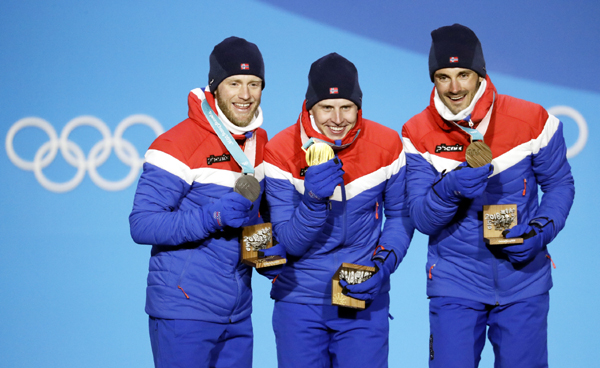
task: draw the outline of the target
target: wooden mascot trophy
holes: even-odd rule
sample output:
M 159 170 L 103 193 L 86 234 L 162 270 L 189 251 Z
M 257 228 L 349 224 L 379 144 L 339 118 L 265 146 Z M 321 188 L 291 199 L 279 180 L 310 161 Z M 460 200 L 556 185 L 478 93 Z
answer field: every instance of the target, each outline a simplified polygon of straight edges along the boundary
M 276 255 L 263 257 L 261 250 L 269 248 L 273 246 L 272 231 L 272 227 L 270 223 L 265 223 L 244 227 L 242 233 L 240 241 L 241 247 L 241 262 L 250 266 L 257 268 L 269 267 L 287 263 L 285 258 Z M 235 182 L 234 191 L 240 194 L 252 202 L 256 201 L 260 193 L 260 184 L 257 179 L 250 175 L 243 175 Z
M 492 245 L 502 245 L 523 244 L 523 238 L 506 238 L 502 235 L 503 231 L 511 228 L 517 225 L 518 221 L 516 204 L 499 204 L 497 205 L 487 205 L 483 206 L 483 216 L 484 224 L 483 235 L 486 243 Z
M 523 244 L 523 238 L 505 238 L 502 234 L 503 231 L 511 228 L 517 225 L 518 221 L 516 204 L 499 204 L 495 205 L 483 205 L 483 235 L 486 243 L 492 245 L 500 245 Z M 465 155 L 467 163 L 474 168 L 480 167 L 492 162 L 493 156 L 490 148 L 482 141 L 473 141 L 467 148 Z
M 347 296 L 342 293 L 342 288 L 339 281 L 344 279 L 347 283 L 352 285 L 361 283 L 369 279 L 376 271 L 375 267 L 365 266 L 347 263 L 343 263 L 337 271 L 332 279 L 332 305 L 334 305 L 361 310 L 365 309 L 365 301 Z

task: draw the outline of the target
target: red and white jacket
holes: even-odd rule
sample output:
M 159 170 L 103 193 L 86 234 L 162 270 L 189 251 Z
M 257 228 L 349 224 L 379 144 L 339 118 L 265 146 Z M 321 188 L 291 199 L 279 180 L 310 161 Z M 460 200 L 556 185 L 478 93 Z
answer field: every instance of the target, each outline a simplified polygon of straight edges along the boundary
M 270 140 L 265 149 L 266 194 L 276 239 L 285 246 L 288 254 L 287 262 L 272 287 L 271 296 L 276 300 L 308 304 L 331 304 L 331 279 L 343 262 L 366 265 L 372 264 L 371 258 L 378 245 L 396 253 L 394 270 L 406 253 L 414 230 L 405 203 L 405 159 L 400 138 L 397 132 L 374 122 L 362 118 L 362 110 L 358 110 L 358 121 L 341 142 L 334 142 L 312 127 L 308 111 L 304 107 L 296 124 L 285 129 Z M 304 171 L 308 168 L 302 148 L 304 141 L 312 137 L 335 144 L 334 151 L 343 164 L 344 185 L 336 188 L 326 212 L 311 211 L 302 201 L 304 190 Z M 383 294 L 389 290 L 389 284 L 383 287 Z M 382 231 L 384 215 L 386 220 Z
M 217 112 L 213 95 L 196 88 L 188 95 L 189 117 L 157 138 L 146 153 L 146 161 L 136 192 L 130 219 L 131 236 L 138 243 L 152 245 L 147 288 L 146 311 L 150 316 L 171 319 L 188 319 L 222 323 L 235 322 L 250 316 L 252 303 L 251 284 L 252 269 L 240 262 L 239 229 L 228 228 L 214 233 L 207 231 L 206 207 L 225 194 L 231 192 L 236 179 L 242 175 L 240 168 L 214 131 L 202 112 L 201 103 L 205 97 L 212 109 Z M 255 152 L 254 159 L 255 175 L 261 185 L 261 194 L 254 205 L 249 224 L 262 223 L 258 213 L 264 187 L 263 149 L 267 141 L 267 133 L 259 128 L 247 135 L 232 135 L 243 150 L 249 139 L 255 139 Z
M 428 279 L 427 290 L 429 296 L 449 296 L 469 299 L 488 304 L 503 304 L 544 293 L 552 287 L 551 260 L 546 248 L 526 265 L 513 266 L 503 253 L 483 241 L 482 205 L 517 204 L 518 223 L 527 223 L 533 219 L 553 222 L 553 238 L 563 228 L 574 198 L 574 182 L 566 156 L 566 147 L 562 131 L 562 123 L 539 105 L 505 95 L 498 95 L 488 75 L 486 90 L 476 104 L 470 117 L 476 129 L 483 133 L 484 142 L 492 149 L 494 170 L 484 193 L 473 200 L 464 200 L 457 204 L 442 201 L 432 188 L 444 172 L 452 170 L 465 160 L 465 151 L 470 142 L 470 136 L 452 122 L 442 119 L 434 105 L 435 87 L 431 97 L 431 103 L 424 111 L 410 119 L 403 127 L 402 134 L 407 160 L 407 188 L 410 214 L 418 229 L 429 236 L 428 259 L 426 269 Z M 542 200 L 538 201 L 538 186 L 543 192 Z

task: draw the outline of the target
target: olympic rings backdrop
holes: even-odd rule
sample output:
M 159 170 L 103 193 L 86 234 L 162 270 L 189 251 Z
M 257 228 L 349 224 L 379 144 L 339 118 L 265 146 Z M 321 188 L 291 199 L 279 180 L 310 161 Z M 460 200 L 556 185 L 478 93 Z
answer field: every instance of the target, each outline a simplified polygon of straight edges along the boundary
M 310 63 L 334 50 L 354 62 L 359 71 L 364 116 L 399 131 L 406 120 L 426 107 L 432 87 L 427 66 L 431 29 L 457 22 L 471 27 L 481 39 L 489 73 L 499 92 L 539 103 L 563 120 L 576 187 L 576 199 L 565 229 L 549 247 L 555 264 L 549 324 L 549 363 L 555 367 L 598 367 L 596 355 L 600 273 L 595 269 L 599 246 L 596 234 L 599 204 L 597 170 L 600 91 L 596 68 L 600 55 L 600 5 L 595 1 L 563 2 L 558 0 L 521 2 L 515 0 L 493 3 L 466 0 L 455 6 L 439 1 L 403 2 L 324 1 L 280 2 L 275 0 L 221 1 L 77 1 L 3 0 L 0 5 L 0 134 L 5 147 L 0 152 L 0 322 L 0 367 L 151 367 L 152 359 L 144 310 L 146 277 L 150 247 L 134 244 L 129 235 L 128 217 L 146 149 L 155 137 L 187 117 L 187 94 L 191 89 L 207 85 L 208 57 L 215 44 L 234 34 L 258 44 L 266 63 L 266 87 L 263 93 L 264 126 L 270 137 L 295 122 L 302 106 Z M 426 237 L 417 234 L 402 265 L 392 277 L 390 337 L 390 367 L 427 367 L 428 354 L 428 303 L 425 293 Z M 269 280 L 253 275 L 254 302 L 255 367 L 276 367 Z M 481 367 L 492 367 L 492 353 L 489 344 L 485 349 Z

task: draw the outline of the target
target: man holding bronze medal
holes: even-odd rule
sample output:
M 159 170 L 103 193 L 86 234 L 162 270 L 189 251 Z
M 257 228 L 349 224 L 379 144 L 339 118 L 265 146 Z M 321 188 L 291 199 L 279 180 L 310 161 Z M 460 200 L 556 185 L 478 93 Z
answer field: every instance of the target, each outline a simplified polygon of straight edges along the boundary
M 210 56 L 209 86 L 205 89 L 195 88 L 188 95 L 189 117 L 156 139 L 147 151 L 130 218 L 131 234 L 136 243 L 152 245 L 147 288 L 146 311 L 149 316 L 150 337 L 156 367 L 250 367 L 252 363 L 253 336 L 251 317 L 252 298 L 251 285 L 252 268 L 240 262 L 240 236 L 242 227 L 263 222 L 258 213 L 264 186 L 263 149 L 267 141 L 267 133 L 260 127 L 264 118 L 259 106 L 264 85 L 264 66 L 262 56 L 256 45 L 240 38 L 230 37 L 215 46 Z
M 275 301 L 273 319 L 279 367 L 387 367 L 389 325 L 388 321 L 390 277 L 405 256 L 414 229 L 405 202 L 405 160 L 401 141 L 397 132 L 362 117 L 362 94 L 358 81 L 358 74 L 355 65 L 335 52 L 316 60 L 310 68 L 306 98 L 297 123 L 277 134 L 265 147 L 266 192 L 275 237 L 287 253 L 287 263 L 273 282 L 271 296 Z M 335 286 L 343 287 L 343 297 L 361 301 L 366 306 L 355 309 L 338 306 L 331 290 Z M 358 269 L 339 271 L 345 263 Z
M 574 198 L 574 182 L 567 159 L 562 123 L 539 105 L 498 93 L 486 72 L 481 44 L 472 30 L 459 24 L 433 30 L 429 61 L 430 78 L 434 84 L 430 105 L 404 125 L 402 131 L 407 163 L 407 189 L 411 216 L 419 230 L 429 236 L 427 271 L 427 292 L 430 299 L 430 367 L 458 368 L 477 367 L 485 342 L 486 326 L 496 359 L 495 367 L 547 367 L 547 321 L 552 262 L 547 246 L 564 226 Z M 542 189 L 543 197 L 538 202 L 538 188 Z

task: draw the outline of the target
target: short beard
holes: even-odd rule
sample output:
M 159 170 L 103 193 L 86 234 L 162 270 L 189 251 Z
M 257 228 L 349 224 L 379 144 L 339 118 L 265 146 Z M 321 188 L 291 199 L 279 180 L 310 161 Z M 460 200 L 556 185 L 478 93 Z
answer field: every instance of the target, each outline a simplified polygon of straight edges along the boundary
M 226 101 L 221 100 L 217 93 L 215 94 L 216 100 L 219 107 L 227 119 L 233 124 L 239 127 L 245 127 L 249 125 L 252 121 L 256 114 L 256 110 L 258 109 L 258 103 L 255 102 L 253 108 L 250 115 L 249 115 L 248 119 L 244 120 L 238 120 L 235 116 L 231 108 L 231 104 Z

